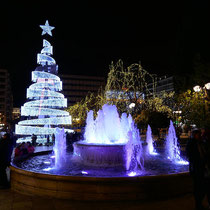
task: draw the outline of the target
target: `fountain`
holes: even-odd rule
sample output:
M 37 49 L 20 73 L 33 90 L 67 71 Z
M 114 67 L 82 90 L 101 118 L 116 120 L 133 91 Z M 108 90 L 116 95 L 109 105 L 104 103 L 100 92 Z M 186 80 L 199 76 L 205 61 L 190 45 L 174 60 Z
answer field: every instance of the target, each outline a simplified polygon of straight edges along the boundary
M 188 165 L 188 162 L 182 159 L 180 155 L 180 150 L 178 146 L 178 143 L 176 134 L 174 126 L 172 121 L 170 119 L 170 124 L 167 136 L 166 137 L 166 147 L 165 145 L 166 149 L 166 155 L 168 159 L 179 164 L 184 164 Z
M 49 55 L 52 55 L 52 46 L 47 40 L 43 40 L 43 48 L 40 54 L 38 54 L 38 64 L 41 64 L 32 74 L 32 80 L 36 83 L 31 85 L 27 93 L 29 99 L 33 100 L 26 103 L 21 109 L 21 114 L 25 116 L 30 116 L 29 119 L 21 121 L 16 126 L 16 133 L 20 134 L 29 135 L 34 132 L 41 137 L 46 135 L 55 134 L 55 145 L 53 151 L 46 151 L 33 154 L 27 157 L 16 159 L 11 163 L 11 188 L 15 191 L 26 194 L 57 198 L 80 200 L 138 200 L 166 198 L 192 192 L 191 181 L 188 172 L 188 168 L 185 164 L 178 149 L 176 135 L 172 122 L 171 122 L 166 142 L 166 152 L 157 151 L 159 155 L 155 156 L 151 155 L 154 151 L 151 130 L 148 125 L 147 144 L 148 142 L 147 155 L 142 147 L 140 133 L 131 116 L 124 113 L 119 116 L 116 106 L 106 104 L 98 111 L 96 119 L 94 119 L 93 111 L 90 111 L 87 116 L 84 139 L 74 143 L 74 153 L 66 152 L 65 137 L 65 132 L 73 132 L 69 129 L 60 129 L 55 127 L 65 126 L 71 124 L 71 118 L 68 112 L 61 110 L 67 106 L 67 101 L 62 93 L 57 92 L 62 90 L 62 83 L 57 75 L 57 66 L 55 60 Z M 55 27 L 51 27 L 47 21 L 45 26 L 41 26 L 44 34 L 52 35 L 51 30 Z
M 93 112 L 94 111 L 90 111 L 87 115 L 86 125 L 85 132 L 85 141 L 80 141 L 74 144 L 74 154 L 84 165 L 88 165 L 108 167 L 112 167 L 121 166 L 125 168 L 125 170 L 136 170 L 143 168 L 143 159 L 141 151 L 142 147 L 141 148 L 140 137 L 139 132 L 134 123 L 131 116 L 127 116 L 124 112 L 120 119 L 117 109 L 115 105 L 111 105 L 105 104 L 102 108 L 102 110 L 99 110 L 96 118 L 94 121 Z
M 158 154 L 155 152 L 155 150 L 153 144 L 152 132 L 151 129 L 150 125 L 148 125 L 147 130 L 146 136 L 147 148 L 147 152 L 146 150 L 147 154 L 152 155 Z
M 13 162 L 11 168 L 11 179 L 12 189 L 21 193 L 79 200 L 140 200 L 173 196 L 191 192 L 192 188 L 188 171 L 187 162 L 182 159 L 177 144 L 177 140 L 174 128 L 171 121 L 166 142 L 166 152 L 157 151 L 159 155 L 153 155 L 154 150 L 152 142 L 152 135 L 150 127 L 148 125 L 147 138 L 147 143 L 146 154 L 142 147 L 140 134 L 131 116 L 124 113 L 120 117 L 115 106 L 105 104 L 99 112 L 95 120 L 91 110 L 87 116 L 84 140 L 74 143 L 74 153 L 66 153 L 65 144 L 65 136 L 64 129 L 60 129 L 56 128 L 56 137 L 54 149 L 54 157 L 51 153 L 47 154 L 39 153 L 30 158 Z M 150 150 L 152 155 L 148 155 Z
M 53 149 L 55 156 L 55 168 L 58 168 L 59 169 L 65 166 L 66 160 L 66 137 L 65 133 L 64 128 L 62 129 L 56 128 L 55 137 L 55 144 Z

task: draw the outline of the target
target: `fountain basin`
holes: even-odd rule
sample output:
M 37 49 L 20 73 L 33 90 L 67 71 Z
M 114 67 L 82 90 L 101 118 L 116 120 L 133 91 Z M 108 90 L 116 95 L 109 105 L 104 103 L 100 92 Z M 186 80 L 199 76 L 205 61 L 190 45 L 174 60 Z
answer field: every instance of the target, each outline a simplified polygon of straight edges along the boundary
M 74 146 L 74 154 L 79 160 L 79 161 L 85 165 L 93 166 L 98 167 L 111 167 L 120 166 L 125 167 L 126 162 L 125 148 L 125 144 L 100 144 L 88 143 L 84 141 L 80 141 L 75 143 L 74 142 L 73 148 Z
M 164 175 L 148 176 L 126 177 L 116 177 L 112 178 L 96 177 L 69 176 L 65 176 L 46 174 L 37 173 L 20 169 L 14 166 L 11 166 L 11 189 L 20 193 L 29 195 L 56 198 L 78 200 L 143 200 L 147 199 L 151 201 L 153 199 L 162 199 L 180 195 L 192 192 L 191 180 L 188 172 L 175 174 Z

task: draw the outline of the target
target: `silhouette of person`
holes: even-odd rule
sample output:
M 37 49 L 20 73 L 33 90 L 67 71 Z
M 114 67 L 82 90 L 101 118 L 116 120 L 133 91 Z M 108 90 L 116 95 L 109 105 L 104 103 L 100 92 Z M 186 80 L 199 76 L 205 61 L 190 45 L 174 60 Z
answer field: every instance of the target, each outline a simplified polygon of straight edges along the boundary
M 13 144 L 8 133 L 5 133 L 1 139 L 0 140 L 0 188 L 7 188 L 9 187 L 9 183 L 7 178 L 6 169 L 10 164 L 12 151 L 13 149 Z
M 203 143 L 200 130 L 194 130 L 192 133 L 192 137 L 188 142 L 186 147 L 186 151 L 189 161 L 189 170 L 193 180 L 193 186 L 195 202 L 196 209 L 203 209 L 202 202 L 205 196 L 205 182 L 204 175 L 205 167 L 205 163 L 202 152 Z

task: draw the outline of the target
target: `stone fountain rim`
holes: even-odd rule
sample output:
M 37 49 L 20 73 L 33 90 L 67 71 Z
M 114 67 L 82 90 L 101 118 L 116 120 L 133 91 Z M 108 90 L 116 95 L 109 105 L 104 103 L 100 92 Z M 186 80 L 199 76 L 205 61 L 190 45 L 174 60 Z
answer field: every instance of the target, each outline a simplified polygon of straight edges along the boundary
M 92 146 L 107 147 L 116 147 L 114 146 L 119 147 L 123 147 L 127 144 L 125 143 L 120 143 L 122 144 L 119 143 L 115 144 L 117 143 L 109 144 L 105 144 L 99 143 L 101 144 L 97 143 L 90 143 L 84 140 L 80 140 L 80 141 L 74 143 L 74 144 L 84 146 Z
M 52 174 L 39 173 L 26 170 L 16 167 L 18 166 L 12 165 L 11 164 L 10 169 L 13 170 L 18 171 L 18 173 L 28 175 L 33 175 L 38 178 L 44 178 L 48 177 L 48 179 L 57 180 L 73 180 L 71 179 L 82 181 L 99 181 L 99 180 L 103 181 L 107 180 L 108 181 L 113 181 L 113 182 L 118 180 L 119 181 L 133 180 L 137 180 L 141 179 L 142 180 L 147 180 L 152 179 L 155 177 L 156 179 L 161 178 L 159 179 L 164 179 L 168 177 L 184 176 L 188 176 L 189 174 L 189 172 L 182 172 L 174 174 L 169 174 L 155 175 L 143 176 L 125 177 L 100 177 L 82 176 L 79 175 L 77 176 L 58 175 Z
M 134 200 L 157 199 L 158 195 L 161 199 L 171 196 L 175 196 L 190 192 L 192 191 L 191 184 L 191 180 L 188 172 L 183 172 L 175 174 L 145 176 L 127 177 L 100 177 L 78 176 L 70 176 L 45 174 L 29 171 L 19 168 L 13 164 L 10 166 L 11 172 L 11 189 L 15 191 L 23 194 L 47 197 L 77 200 Z M 39 151 L 39 154 L 34 155 L 40 155 L 44 153 Z M 184 189 L 182 185 L 186 185 Z
M 164 179 L 168 177 L 184 176 L 188 176 L 189 174 L 189 172 L 182 172 L 171 174 L 154 175 L 127 177 L 97 177 L 87 176 L 83 176 L 77 175 L 79 176 L 63 175 L 58 175 L 45 173 L 41 173 L 25 170 L 18 167 L 12 161 L 10 168 L 12 170 L 14 170 L 21 174 L 28 175 L 33 175 L 38 178 L 46 178 L 54 180 L 68 180 L 91 181 L 106 181 L 104 180 L 111 181 L 115 181 L 138 180 L 147 180 L 154 179 L 154 177 L 157 179 Z M 18 161 L 23 161 L 29 157 L 32 156 L 36 156 L 48 154 L 53 151 L 51 150 L 49 151 L 44 151 L 35 153 L 29 156 L 25 157 L 21 160 L 21 159 Z

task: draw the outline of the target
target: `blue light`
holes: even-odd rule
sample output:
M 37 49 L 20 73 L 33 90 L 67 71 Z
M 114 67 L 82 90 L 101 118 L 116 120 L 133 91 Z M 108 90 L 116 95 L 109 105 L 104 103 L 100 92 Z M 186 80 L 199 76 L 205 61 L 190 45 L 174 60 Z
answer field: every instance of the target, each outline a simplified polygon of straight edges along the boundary
M 189 165 L 189 162 L 181 159 L 182 160 L 175 161 L 176 164 L 183 165 Z
M 132 171 L 133 172 L 129 172 L 127 175 L 131 177 L 133 177 L 137 175 L 137 173 Z
M 27 91 L 27 95 L 26 97 L 30 99 L 32 99 L 36 97 L 39 98 L 48 97 L 63 98 L 64 98 L 64 95 L 60 93 L 54 91 L 42 89 L 43 90 L 32 90 L 28 88 Z
M 38 119 L 28 120 L 24 120 L 19 122 L 18 125 L 44 125 L 48 124 L 53 125 L 70 125 L 71 123 L 71 116 L 66 116 L 68 117 L 58 117 L 44 118 Z
M 42 127 L 38 127 L 34 125 L 35 126 L 29 126 L 17 125 L 16 123 L 15 130 L 16 134 L 21 135 L 30 135 L 34 134 L 39 135 L 50 135 L 55 134 L 56 128 Z M 69 129 L 63 129 L 66 130 L 64 131 L 69 133 L 74 132 L 73 130 Z
M 43 163 L 47 165 L 50 165 L 52 163 L 49 161 L 44 161 Z
M 52 65 L 56 64 L 55 60 L 51 57 L 47 55 L 43 54 L 38 54 L 37 57 L 37 63 L 43 65 L 43 66 L 47 64 L 48 65 Z
M 83 171 L 81 171 L 82 174 L 87 175 L 88 173 L 89 172 Z
M 66 108 L 67 106 L 67 99 L 63 98 L 64 99 L 60 98 L 58 99 L 48 99 L 38 100 L 27 102 L 23 105 L 26 107 L 51 107 Z
M 42 90 L 43 88 L 48 89 L 52 90 L 50 89 L 52 89 L 56 91 L 61 91 L 62 89 L 62 82 L 60 81 L 46 80 L 48 81 L 41 82 L 43 81 L 35 83 L 29 86 L 29 89 L 32 90 L 40 90 L 40 89 Z
M 40 25 L 40 27 L 41 27 L 43 31 L 42 30 L 42 35 L 49 34 L 51 36 L 52 36 L 52 32 L 51 32 L 55 27 L 49 25 L 48 19 L 47 21 L 46 19 L 45 25 Z
M 54 168 L 49 167 L 42 170 L 45 171 L 49 171 L 53 169 Z
M 106 91 L 106 98 L 109 99 L 132 99 L 130 98 L 134 99 L 132 98 L 144 99 L 144 94 L 140 93 L 142 92 L 136 91 L 137 92 L 130 91 L 126 92 L 124 91 L 120 91 L 113 90 L 109 91 Z
M 33 107 L 33 109 L 30 107 L 26 107 L 22 106 L 21 109 L 21 116 L 38 116 L 42 115 L 53 116 L 69 116 L 69 113 L 66 111 L 56 109 L 44 108 L 37 107 Z
M 37 82 L 38 79 L 45 79 L 43 80 L 47 79 L 51 79 L 56 81 L 60 81 L 60 78 L 57 76 L 53 74 L 46 72 L 36 71 L 32 71 L 32 80 L 33 82 Z
M 45 47 L 41 50 L 41 54 L 45 54 L 52 55 L 53 53 L 53 48 L 50 43 L 51 42 L 46 41 L 48 40 L 43 39 L 43 47 Z

